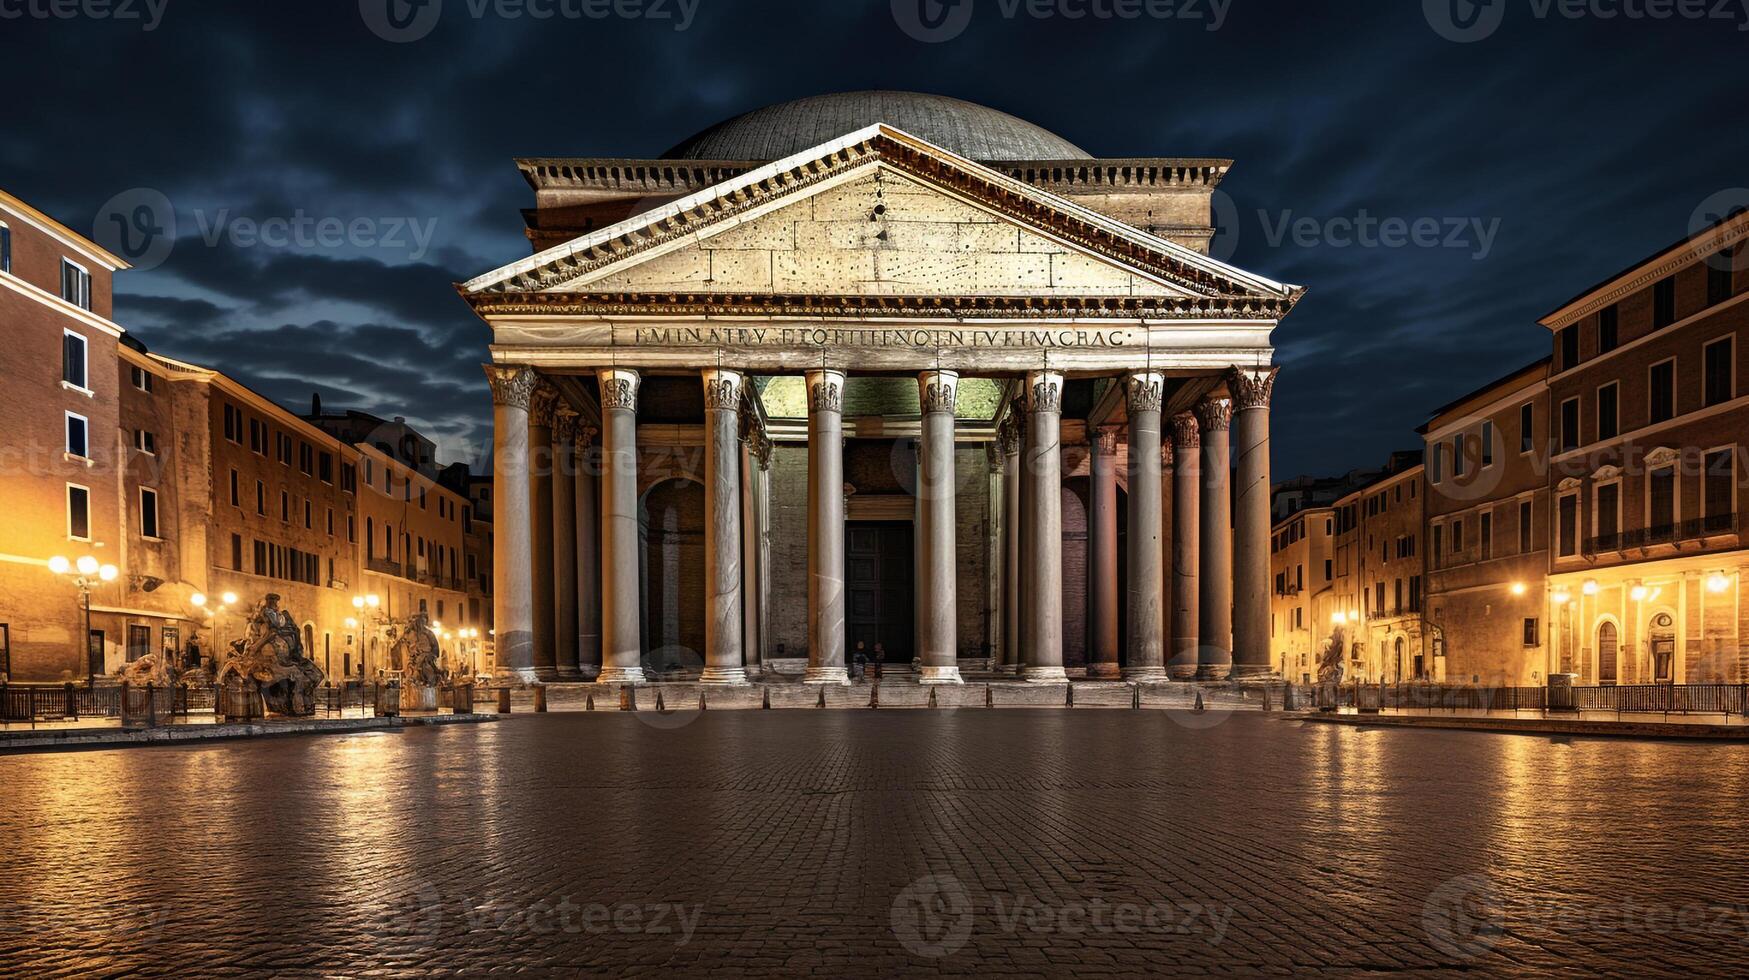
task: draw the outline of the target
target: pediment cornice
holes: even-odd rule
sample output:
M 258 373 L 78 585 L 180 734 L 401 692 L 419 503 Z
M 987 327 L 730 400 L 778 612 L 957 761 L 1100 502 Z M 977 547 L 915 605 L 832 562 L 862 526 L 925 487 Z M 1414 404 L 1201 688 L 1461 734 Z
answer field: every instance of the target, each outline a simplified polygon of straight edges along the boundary
M 1142 320 L 1279 320 L 1291 310 L 1291 301 L 1241 295 L 1210 298 L 1138 297 L 1058 297 L 1022 296 L 930 297 L 887 295 L 730 295 L 707 293 L 602 293 L 553 291 L 536 293 L 508 292 L 467 297 L 481 316 L 745 316 L 815 318 L 923 318 L 1029 320 L 1101 319 Z

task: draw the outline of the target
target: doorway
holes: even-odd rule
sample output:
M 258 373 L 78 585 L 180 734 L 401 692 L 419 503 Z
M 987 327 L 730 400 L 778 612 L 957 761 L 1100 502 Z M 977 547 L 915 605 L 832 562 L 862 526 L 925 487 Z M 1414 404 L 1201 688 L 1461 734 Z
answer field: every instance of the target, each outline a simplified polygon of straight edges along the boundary
M 877 662 L 877 645 L 884 653 L 884 664 L 909 667 L 914 657 L 913 586 L 913 525 L 907 522 L 852 522 L 846 525 L 846 577 L 847 581 L 846 664 L 853 663 L 860 643 L 871 665 Z

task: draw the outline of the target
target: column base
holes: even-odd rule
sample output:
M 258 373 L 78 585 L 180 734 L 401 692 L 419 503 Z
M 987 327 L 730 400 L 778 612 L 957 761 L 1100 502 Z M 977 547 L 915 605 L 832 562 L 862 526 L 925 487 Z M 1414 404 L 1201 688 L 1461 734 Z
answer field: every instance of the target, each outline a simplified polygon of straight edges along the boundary
M 583 665 L 579 667 L 578 674 L 580 680 L 584 682 L 593 682 L 598 678 L 601 672 L 601 667 L 598 665 Z
M 500 667 L 497 672 L 496 679 L 505 684 L 512 686 L 525 686 L 538 683 L 539 679 L 534 668 L 512 668 Z
M 1114 662 L 1096 662 L 1087 667 L 1087 677 L 1094 679 L 1116 679 L 1123 675 L 1120 665 Z
M 582 675 L 578 667 L 574 666 L 560 666 L 557 670 L 557 676 L 560 681 L 567 682 L 574 682 L 580 679 Z
M 850 682 L 848 668 L 841 666 L 810 666 L 806 670 L 803 679 L 803 684 L 828 685 L 843 685 L 848 686 Z
M 1233 669 L 1231 665 L 1199 665 L 1193 678 L 1200 681 L 1218 681 L 1227 680 L 1231 674 Z
M 1014 674 L 1018 672 L 1017 665 L 1010 663 L 1000 663 L 992 666 L 992 672 L 996 674 Z
M 1151 683 L 1166 682 L 1169 678 L 1166 670 L 1163 666 L 1155 665 L 1125 667 L 1122 672 L 1122 678 L 1127 681 L 1139 683 Z
M 1234 665 L 1231 672 L 1229 679 L 1236 682 L 1250 682 L 1254 683 L 1280 681 L 1280 676 L 1271 666 L 1249 665 Z
M 718 686 L 740 686 L 748 684 L 748 679 L 744 668 L 740 666 L 728 667 L 716 667 L 708 666 L 703 669 L 698 683 L 705 685 Z
M 959 685 L 965 683 L 957 666 L 934 666 L 926 665 L 921 668 L 920 684 L 927 685 Z
M 1029 666 L 1023 668 L 1021 673 L 1022 679 L 1029 683 L 1068 683 L 1068 678 L 1062 666 Z
M 550 666 L 540 666 L 533 669 L 538 679 L 543 682 L 549 682 L 558 680 L 560 676 L 559 672 L 556 667 Z
M 1198 666 L 1194 664 L 1185 665 L 1181 664 L 1172 664 L 1166 668 L 1169 679 L 1173 681 L 1186 682 L 1197 679 Z
M 603 667 L 595 682 L 603 684 L 639 684 L 647 682 L 645 673 L 641 665 L 632 667 Z

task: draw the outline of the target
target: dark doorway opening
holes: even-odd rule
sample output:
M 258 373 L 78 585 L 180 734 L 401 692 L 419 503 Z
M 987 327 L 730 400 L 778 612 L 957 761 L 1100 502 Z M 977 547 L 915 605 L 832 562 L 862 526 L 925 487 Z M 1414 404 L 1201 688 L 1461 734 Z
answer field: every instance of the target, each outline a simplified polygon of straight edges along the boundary
M 878 661 L 875 652 L 878 647 L 884 651 L 884 664 L 909 666 L 914 658 L 913 584 L 913 526 L 906 522 L 850 522 L 846 527 L 847 623 L 847 663 L 853 663 L 860 644 L 871 666 Z

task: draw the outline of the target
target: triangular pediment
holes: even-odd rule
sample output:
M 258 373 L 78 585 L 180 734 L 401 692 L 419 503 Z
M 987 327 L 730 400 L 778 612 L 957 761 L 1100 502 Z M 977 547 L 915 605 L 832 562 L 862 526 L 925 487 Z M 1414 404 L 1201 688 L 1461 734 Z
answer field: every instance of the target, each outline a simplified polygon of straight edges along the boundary
M 1283 315 L 1302 292 L 1214 260 L 884 126 L 875 126 L 660 207 L 478 278 L 461 288 L 478 306 L 531 294 L 653 297 L 857 296 L 888 299 L 953 297 L 963 299 L 1029 297 L 1056 302 L 1138 300 L 1153 305 L 1264 305 Z

